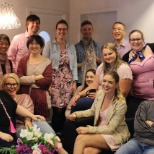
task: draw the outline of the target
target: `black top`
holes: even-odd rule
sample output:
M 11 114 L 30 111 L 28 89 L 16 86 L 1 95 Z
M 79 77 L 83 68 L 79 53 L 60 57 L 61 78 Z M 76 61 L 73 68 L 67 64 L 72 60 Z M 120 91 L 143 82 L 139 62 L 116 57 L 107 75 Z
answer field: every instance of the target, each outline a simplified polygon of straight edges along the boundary
M 12 121 L 15 127 L 15 119 L 17 104 L 14 100 L 9 94 L 4 91 L 0 90 L 0 98 L 4 105 L 8 113 L 11 118 Z M 7 115 L 6 114 L 3 107 L 1 103 L 0 104 L 0 131 L 1 131 L 5 133 L 11 134 L 9 130 L 10 124 L 10 122 Z
M 123 61 L 128 62 L 129 60 L 129 54 L 131 50 L 127 52 L 122 58 Z M 147 44 L 151 49 L 154 54 L 154 43 L 147 43 Z

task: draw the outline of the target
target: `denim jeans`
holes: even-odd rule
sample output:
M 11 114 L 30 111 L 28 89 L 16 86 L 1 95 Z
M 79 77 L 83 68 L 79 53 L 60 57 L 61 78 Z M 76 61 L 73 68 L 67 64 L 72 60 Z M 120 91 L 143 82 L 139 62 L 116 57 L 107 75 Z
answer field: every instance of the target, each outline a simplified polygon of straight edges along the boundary
M 151 145 L 140 142 L 133 138 L 133 139 L 130 140 L 125 144 L 117 150 L 115 154 L 154 154 L 154 145 Z

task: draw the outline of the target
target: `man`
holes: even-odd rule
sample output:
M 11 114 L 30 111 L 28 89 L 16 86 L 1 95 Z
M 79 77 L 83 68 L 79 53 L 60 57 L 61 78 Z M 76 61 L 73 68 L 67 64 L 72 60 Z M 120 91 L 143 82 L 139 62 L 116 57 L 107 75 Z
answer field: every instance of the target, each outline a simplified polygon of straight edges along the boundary
M 101 56 L 102 58 L 101 49 L 101 45 L 93 40 L 92 38 L 92 34 L 94 30 L 91 22 L 87 20 L 86 20 L 82 22 L 80 31 L 81 31 L 82 36 L 83 36 L 81 41 L 75 45 L 77 51 L 77 55 L 78 71 L 78 86 L 84 83 L 84 79 L 86 71 L 89 69 L 96 69 L 97 67 L 101 62 Z
M 121 58 L 122 58 L 124 54 L 128 52 L 131 48 L 128 40 L 127 42 L 124 38 L 124 37 L 126 33 L 125 25 L 121 22 L 115 22 L 112 27 L 112 34 L 114 38 L 113 45 L 114 43 L 116 47 L 119 54 L 120 54 Z
M 39 31 L 40 25 L 40 18 L 38 16 L 34 15 L 29 15 L 26 19 L 26 32 L 15 36 L 14 37 L 11 43 L 10 47 L 8 51 L 8 59 L 12 61 L 13 67 L 13 71 L 16 73 L 17 72 L 18 64 L 21 58 L 29 53 L 28 49 L 26 45 L 27 41 L 29 37 L 29 36 L 34 35 Z
M 116 153 L 117 154 L 154 154 L 154 100 L 146 100 L 148 101 L 143 101 L 139 106 L 136 113 L 135 117 L 134 126 L 135 131 L 134 138 L 130 140 L 119 149 Z

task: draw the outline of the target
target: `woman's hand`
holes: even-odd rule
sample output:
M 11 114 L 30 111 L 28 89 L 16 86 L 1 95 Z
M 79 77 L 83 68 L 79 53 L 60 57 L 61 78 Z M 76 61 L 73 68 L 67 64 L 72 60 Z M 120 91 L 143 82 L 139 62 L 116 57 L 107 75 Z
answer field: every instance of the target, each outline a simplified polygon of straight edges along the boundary
M 94 99 L 95 99 L 96 95 L 96 92 L 90 92 L 88 95 L 89 98 Z
M 29 120 L 25 120 L 25 128 L 27 129 L 32 127 L 32 122 Z
M 9 134 L 1 132 L 0 133 L 0 137 L 3 141 L 4 140 L 8 142 L 12 142 L 13 141 L 13 137 Z
M 68 117 L 69 120 L 74 121 L 75 121 L 76 117 L 76 114 L 72 113 L 74 114 L 70 114 Z
M 35 76 L 35 79 L 36 81 L 44 78 L 44 76 L 42 75 L 37 75 L 39 76 Z
M 89 128 L 87 127 L 78 127 L 76 130 L 78 134 L 85 134 L 89 133 Z
M 41 121 L 45 121 L 45 118 L 43 116 L 39 115 L 34 115 L 30 118 L 32 118 L 32 120 L 36 121 L 40 119 Z
M 145 122 L 151 127 L 153 123 L 152 121 L 148 120 Z
M 76 105 L 76 101 L 80 98 L 80 95 L 78 93 L 77 95 L 73 97 L 71 102 L 72 106 L 75 106 Z

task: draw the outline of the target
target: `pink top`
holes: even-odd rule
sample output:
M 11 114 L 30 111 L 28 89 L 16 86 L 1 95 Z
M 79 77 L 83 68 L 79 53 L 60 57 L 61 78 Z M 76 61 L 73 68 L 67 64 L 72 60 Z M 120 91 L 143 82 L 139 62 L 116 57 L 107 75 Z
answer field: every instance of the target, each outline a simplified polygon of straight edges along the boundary
M 119 74 L 120 79 L 126 79 L 127 78 L 132 80 L 132 72 L 130 68 L 127 64 L 123 63 L 124 64 L 121 64 L 117 70 L 118 76 Z M 103 70 L 103 63 L 99 65 L 96 71 L 96 74 L 99 75 L 99 88 L 97 89 L 102 89 L 102 85 L 101 87 L 102 83 L 102 80 L 104 75 Z
M 19 96 L 18 94 L 14 100 L 18 103 L 16 104 L 20 105 L 28 110 L 32 113 L 34 113 L 34 107 L 33 102 L 30 96 L 26 94 L 20 94 Z M 16 122 L 16 126 L 17 128 L 21 126 L 22 125 L 24 125 L 24 121 L 22 117 L 18 116 L 17 115 Z
M 111 149 L 113 151 L 117 150 L 121 145 L 119 144 L 115 144 L 115 140 L 112 134 L 111 135 L 109 134 L 102 134 L 103 137 L 108 145 Z M 99 119 L 100 117 L 99 126 L 101 126 L 106 125 L 107 121 L 106 123 L 107 119 L 107 115 L 109 107 L 107 109 L 101 112 L 100 111 L 100 115 Z
M 12 41 L 8 51 L 7 53 L 8 55 L 8 59 L 12 61 L 13 67 L 13 69 L 15 73 L 17 72 L 18 64 L 21 58 L 29 53 L 29 51 L 26 44 L 29 37 L 29 36 L 28 32 L 26 32 L 15 36 L 14 37 Z
M 134 96 L 142 98 L 149 100 L 153 100 L 154 98 L 154 54 L 151 52 L 152 53 L 141 62 L 137 62 L 135 61 L 130 63 L 130 66 L 133 73 L 133 78 L 132 87 Z

